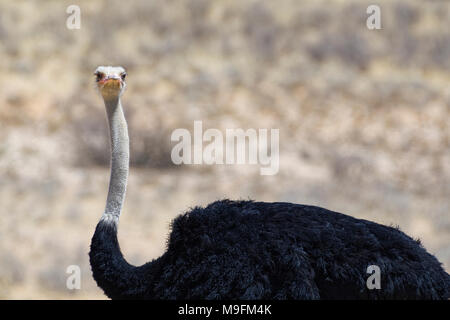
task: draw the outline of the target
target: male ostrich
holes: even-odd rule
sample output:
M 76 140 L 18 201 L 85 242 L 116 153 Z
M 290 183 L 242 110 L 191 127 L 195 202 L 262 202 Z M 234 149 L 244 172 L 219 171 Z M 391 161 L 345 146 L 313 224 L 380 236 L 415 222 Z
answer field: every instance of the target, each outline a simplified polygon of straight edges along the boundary
M 120 250 L 117 237 L 118 222 L 124 200 L 129 168 L 129 143 L 126 123 L 121 103 L 121 95 L 125 87 L 126 71 L 121 67 L 98 67 L 95 73 L 98 86 L 105 103 L 109 125 L 111 141 L 111 177 L 105 210 L 95 230 L 89 255 L 94 278 L 107 296 L 113 299 L 448 299 L 450 295 L 450 277 L 443 269 L 437 259 L 423 248 L 420 243 L 397 229 L 331 211 L 318 207 L 288 203 L 270 203 L 247 201 L 217 201 L 204 208 L 196 208 L 176 218 L 173 222 L 166 252 L 160 257 L 139 267 L 130 265 L 124 258 Z M 374 288 L 366 285 L 371 274 L 366 269 L 372 265 L 379 266 L 381 288 Z

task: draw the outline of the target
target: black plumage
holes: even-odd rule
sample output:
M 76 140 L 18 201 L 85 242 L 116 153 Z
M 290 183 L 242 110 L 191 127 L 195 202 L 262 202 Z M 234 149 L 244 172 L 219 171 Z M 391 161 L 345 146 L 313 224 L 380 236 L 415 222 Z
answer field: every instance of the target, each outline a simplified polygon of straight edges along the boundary
M 204 208 L 197 207 L 173 220 L 166 252 L 159 258 L 140 267 L 130 266 L 122 256 L 117 239 L 117 228 L 115 222 L 102 220 L 98 224 L 91 244 L 90 259 L 94 278 L 108 297 L 120 299 L 450 299 L 450 276 L 446 273 L 437 259 L 423 248 L 421 244 L 396 228 L 386 226 L 317 207 L 288 203 L 272 203 L 222 200 L 212 203 Z M 366 280 L 371 275 L 366 272 L 369 265 L 378 265 L 381 272 L 381 289 L 367 289 Z

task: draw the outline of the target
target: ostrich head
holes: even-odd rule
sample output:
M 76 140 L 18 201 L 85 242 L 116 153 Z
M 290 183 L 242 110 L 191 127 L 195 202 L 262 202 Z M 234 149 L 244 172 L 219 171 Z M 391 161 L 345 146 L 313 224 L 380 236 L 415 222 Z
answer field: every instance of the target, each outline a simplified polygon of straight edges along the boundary
M 127 74 L 124 68 L 120 66 L 115 67 L 109 66 L 99 66 L 94 73 L 96 80 L 98 88 L 104 100 L 118 99 L 126 87 L 125 78 Z

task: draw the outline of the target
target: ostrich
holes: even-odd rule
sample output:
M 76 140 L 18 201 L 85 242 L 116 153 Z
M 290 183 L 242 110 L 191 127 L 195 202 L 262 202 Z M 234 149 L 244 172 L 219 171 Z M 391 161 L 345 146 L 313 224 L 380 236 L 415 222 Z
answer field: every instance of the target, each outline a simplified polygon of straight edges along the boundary
M 97 85 L 105 103 L 111 138 L 111 175 L 105 210 L 97 226 L 92 239 L 89 256 L 94 279 L 110 299 L 448 299 L 450 295 L 450 276 L 444 270 L 438 260 L 424 249 L 418 240 L 414 240 L 398 229 L 313 206 L 279 202 L 273 203 L 223 200 L 214 202 L 203 208 L 197 207 L 177 217 L 172 223 L 166 251 L 162 256 L 141 266 L 129 265 L 120 251 L 117 235 L 118 224 L 125 195 L 129 165 L 129 142 L 126 122 L 121 103 L 121 96 L 125 88 L 125 68 L 100 66 L 95 72 Z M 368 286 L 369 279 L 368 267 L 374 265 L 379 268 L 380 286 L 375 288 Z

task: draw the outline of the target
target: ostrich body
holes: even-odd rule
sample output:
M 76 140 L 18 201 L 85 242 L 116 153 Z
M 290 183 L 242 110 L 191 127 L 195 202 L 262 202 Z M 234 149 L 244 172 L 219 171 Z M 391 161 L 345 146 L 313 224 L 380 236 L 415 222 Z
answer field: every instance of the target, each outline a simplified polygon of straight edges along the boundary
M 443 269 L 439 261 L 422 247 L 419 241 L 414 240 L 398 229 L 359 219 L 318 207 L 288 203 L 272 203 L 222 200 L 212 203 L 204 208 L 197 207 L 173 220 L 166 252 L 160 257 L 139 267 L 129 265 L 122 255 L 117 238 L 118 223 L 125 195 L 129 165 L 129 148 L 127 126 L 120 99 L 125 86 L 125 70 L 121 67 L 99 67 L 96 72 L 98 86 L 105 102 L 111 136 L 111 175 L 106 207 L 93 236 L 89 255 L 94 278 L 107 296 L 113 299 L 448 299 L 450 295 L 450 277 Z M 380 267 L 381 289 L 369 289 L 366 282 L 370 275 L 366 270 L 371 264 Z

